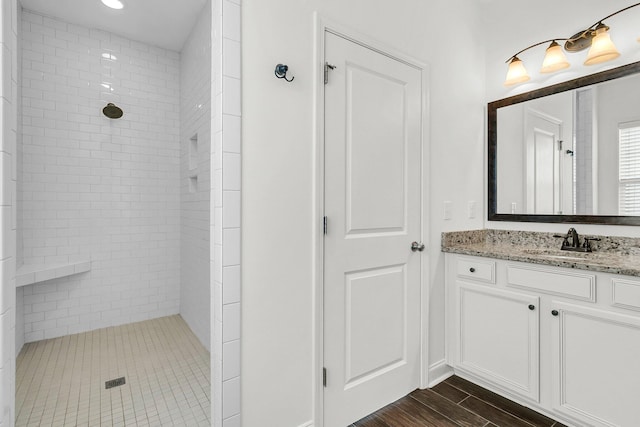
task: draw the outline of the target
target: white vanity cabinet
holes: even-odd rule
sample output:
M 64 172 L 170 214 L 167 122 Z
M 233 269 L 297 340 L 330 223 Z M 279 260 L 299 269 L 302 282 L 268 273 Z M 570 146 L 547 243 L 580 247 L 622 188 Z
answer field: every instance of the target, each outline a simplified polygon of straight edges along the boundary
M 590 271 L 446 253 L 447 298 L 447 361 L 459 375 L 572 426 L 605 426 L 634 427 L 640 425 L 640 278 L 630 278 Z
M 455 317 L 454 335 L 455 347 L 453 357 L 455 366 L 459 369 L 484 378 L 504 388 L 534 399 L 538 401 L 539 298 L 495 287 L 495 262 L 461 257 L 457 257 L 456 264 L 455 294 L 453 298 Z
M 538 298 L 507 291 L 490 289 L 463 282 L 458 282 L 456 338 L 457 343 L 456 364 L 460 368 L 488 379 L 508 389 L 538 400 L 538 357 L 539 339 Z
M 580 420 L 587 425 L 604 426 L 640 426 L 640 316 L 632 316 L 579 305 L 553 301 L 552 305 L 554 316 L 551 326 L 552 339 L 551 344 L 553 397 L 552 402 L 554 410 Z

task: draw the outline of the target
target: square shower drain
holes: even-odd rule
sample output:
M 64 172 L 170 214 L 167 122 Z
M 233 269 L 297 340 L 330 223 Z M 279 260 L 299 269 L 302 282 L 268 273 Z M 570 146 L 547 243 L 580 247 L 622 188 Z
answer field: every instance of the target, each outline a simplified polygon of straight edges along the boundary
M 105 382 L 105 389 L 109 389 L 115 387 L 120 386 L 125 384 L 125 377 L 121 377 L 116 379 L 110 380 Z

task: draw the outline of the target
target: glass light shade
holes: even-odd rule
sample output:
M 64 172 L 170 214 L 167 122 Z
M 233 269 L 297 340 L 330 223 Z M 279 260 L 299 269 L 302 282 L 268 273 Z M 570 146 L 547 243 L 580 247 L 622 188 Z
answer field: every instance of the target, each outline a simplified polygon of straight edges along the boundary
M 560 45 L 554 41 L 553 41 L 547 49 L 546 54 L 544 58 L 542 67 L 540 71 L 542 73 L 550 73 L 558 71 L 562 69 L 567 69 L 570 65 Z
M 600 28 L 596 28 L 596 34 L 592 41 L 591 47 L 588 53 L 587 58 L 584 63 L 584 65 L 594 65 L 615 59 L 620 56 L 620 54 L 611 40 L 608 30 L 605 26 Z
M 124 5 L 123 4 L 121 1 L 117 0 L 101 0 L 104 5 L 113 9 L 122 9 Z
M 519 58 L 515 57 L 510 61 L 506 79 L 504 83 L 505 86 L 508 86 L 528 81 L 530 78 L 522 62 Z

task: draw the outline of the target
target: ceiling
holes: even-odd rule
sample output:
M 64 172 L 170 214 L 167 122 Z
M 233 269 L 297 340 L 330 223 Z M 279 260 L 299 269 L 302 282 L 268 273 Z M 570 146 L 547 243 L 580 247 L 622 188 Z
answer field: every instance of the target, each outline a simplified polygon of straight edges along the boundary
M 208 0 L 121 0 L 124 4 L 124 8 L 120 10 L 111 9 L 103 5 L 100 0 L 20 0 L 24 9 L 26 9 L 86 27 L 105 30 L 130 39 L 176 51 L 180 51 L 191 31 L 202 9 Z

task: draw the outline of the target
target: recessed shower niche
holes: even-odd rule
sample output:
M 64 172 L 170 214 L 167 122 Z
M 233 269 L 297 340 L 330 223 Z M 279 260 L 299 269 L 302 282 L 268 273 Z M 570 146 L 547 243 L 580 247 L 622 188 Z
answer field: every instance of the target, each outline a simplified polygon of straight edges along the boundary
M 198 188 L 198 158 L 199 160 L 198 151 L 198 135 L 196 134 L 189 139 L 188 147 L 188 151 L 189 191 L 191 193 L 197 192 Z

